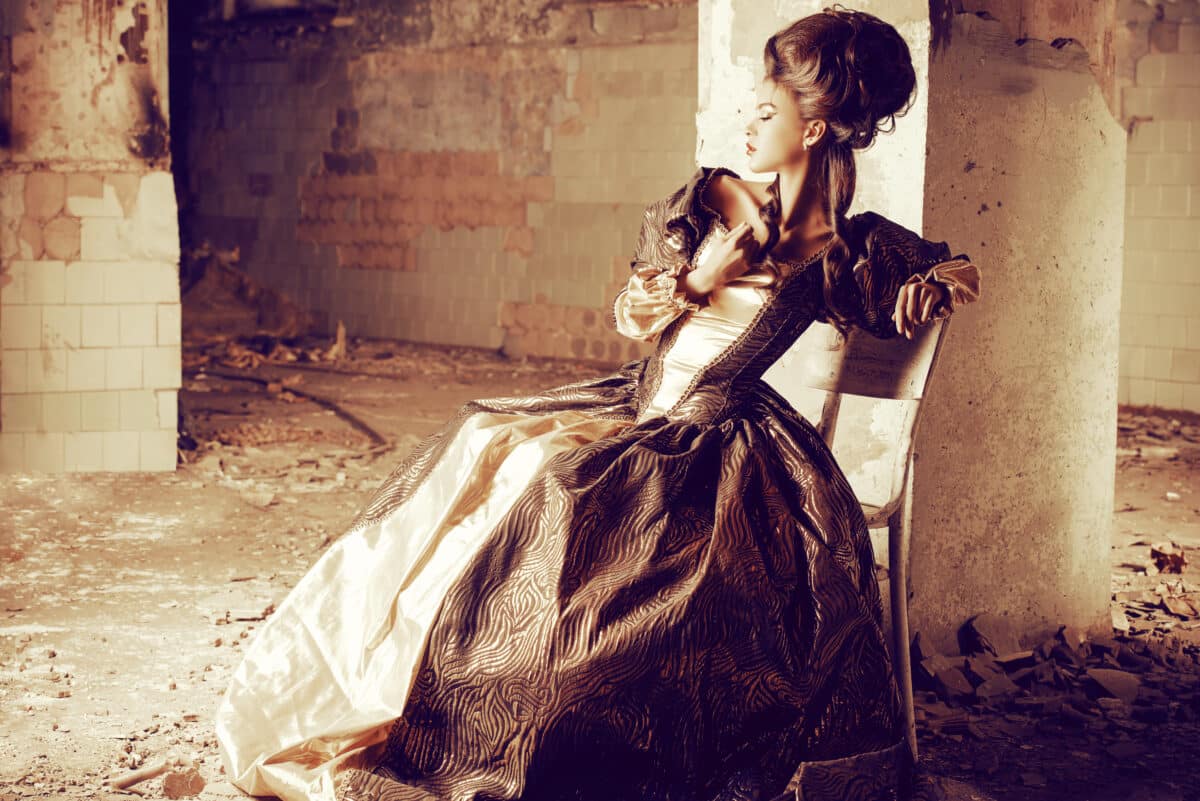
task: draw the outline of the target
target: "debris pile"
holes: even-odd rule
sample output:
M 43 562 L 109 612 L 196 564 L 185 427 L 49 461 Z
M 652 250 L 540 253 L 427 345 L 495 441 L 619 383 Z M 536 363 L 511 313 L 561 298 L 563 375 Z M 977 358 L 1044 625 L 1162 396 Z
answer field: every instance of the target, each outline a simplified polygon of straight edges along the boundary
M 306 334 L 315 326 L 311 315 L 279 292 L 263 286 L 237 267 L 241 257 L 238 249 L 218 250 L 206 242 L 197 247 L 185 250 L 181 259 L 181 283 L 185 341 L 196 342 L 213 337 L 224 338 L 230 333 L 267 333 L 282 337 L 294 337 Z
M 1193 420 L 1186 422 L 1178 417 L 1167 417 L 1138 414 L 1124 408 L 1120 410 L 1118 424 L 1118 447 L 1134 449 L 1147 446 L 1160 446 L 1176 439 L 1182 439 L 1194 443 L 1200 443 L 1200 425 Z
M 1200 647 L 1173 635 L 1137 637 L 1090 637 L 1068 626 L 1031 648 L 1022 648 L 1010 626 L 1001 617 L 983 613 L 966 622 L 959 633 L 959 653 L 953 656 L 928 652 L 918 635 L 913 644 L 913 677 L 917 724 L 932 736 L 961 740 L 965 734 L 983 740 L 1001 736 L 1023 739 L 1038 731 L 1065 727 L 1082 728 L 1113 745 L 1125 742 L 1151 724 L 1200 721 Z

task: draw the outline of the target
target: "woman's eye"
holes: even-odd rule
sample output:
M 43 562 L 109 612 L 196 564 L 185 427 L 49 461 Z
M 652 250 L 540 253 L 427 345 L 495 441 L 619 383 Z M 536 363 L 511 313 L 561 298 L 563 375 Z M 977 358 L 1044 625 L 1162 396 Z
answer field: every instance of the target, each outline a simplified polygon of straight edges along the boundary
M 771 119 L 773 115 L 761 115 L 757 118 L 761 121 L 767 121 Z

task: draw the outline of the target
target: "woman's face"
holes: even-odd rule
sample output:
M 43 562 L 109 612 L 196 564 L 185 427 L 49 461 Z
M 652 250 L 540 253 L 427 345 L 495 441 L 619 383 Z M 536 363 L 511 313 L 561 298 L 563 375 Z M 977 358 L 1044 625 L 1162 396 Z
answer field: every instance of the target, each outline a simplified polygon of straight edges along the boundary
M 756 94 L 756 109 L 747 127 L 747 151 L 751 171 L 758 173 L 774 172 L 787 167 L 807 163 L 808 153 L 803 146 L 805 130 L 809 127 L 806 120 L 802 119 L 793 94 L 767 77 L 759 83 Z

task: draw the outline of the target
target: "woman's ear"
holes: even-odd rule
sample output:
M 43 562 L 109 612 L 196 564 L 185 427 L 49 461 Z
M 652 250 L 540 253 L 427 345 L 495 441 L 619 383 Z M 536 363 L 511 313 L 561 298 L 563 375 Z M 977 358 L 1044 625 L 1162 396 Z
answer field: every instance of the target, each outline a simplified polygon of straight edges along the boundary
M 817 119 L 818 120 L 810 120 L 805 127 L 802 140 L 808 143 L 808 147 L 814 147 L 821 142 L 825 134 L 827 127 L 825 121 Z

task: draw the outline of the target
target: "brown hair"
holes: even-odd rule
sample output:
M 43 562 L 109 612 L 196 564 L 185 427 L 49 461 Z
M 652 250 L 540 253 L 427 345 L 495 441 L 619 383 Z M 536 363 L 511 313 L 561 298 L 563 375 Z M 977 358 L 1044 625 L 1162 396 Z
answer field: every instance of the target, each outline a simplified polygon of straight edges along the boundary
M 764 50 L 765 76 L 794 94 L 802 119 L 824 119 L 827 129 L 810 153 L 820 192 L 826 199 L 833 235 L 824 259 L 824 291 L 829 321 L 843 331 L 848 327 L 847 314 L 838 306 L 835 290 L 851 271 L 851 249 L 845 238 L 846 214 L 854 195 L 857 174 L 853 150 L 870 147 L 877 133 L 888 133 L 895 129 L 895 117 L 907 113 L 914 99 L 915 74 L 908 46 L 893 26 L 868 13 L 848 10 L 837 4 L 818 13 L 800 19 L 768 38 Z M 759 253 L 764 257 L 778 244 L 780 217 L 779 177 L 768 188 L 770 198 L 760 209 L 760 216 L 767 225 L 768 238 Z

